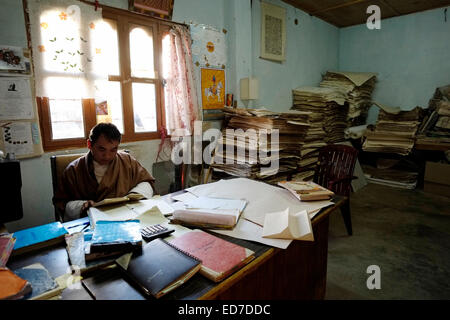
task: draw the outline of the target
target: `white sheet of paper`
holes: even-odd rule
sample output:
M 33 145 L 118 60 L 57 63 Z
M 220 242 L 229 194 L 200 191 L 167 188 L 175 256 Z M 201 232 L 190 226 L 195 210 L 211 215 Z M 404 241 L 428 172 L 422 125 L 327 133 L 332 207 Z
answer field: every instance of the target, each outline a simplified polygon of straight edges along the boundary
M 95 228 L 96 221 L 125 221 L 130 220 L 137 219 L 139 215 L 144 212 L 138 213 L 122 205 L 117 207 L 103 207 L 98 208 L 94 207 L 90 207 L 88 210 L 88 214 L 91 224 Z
M 5 152 L 8 153 L 13 153 L 17 156 L 32 154 L 34 152 L 31 128 L 31 122 L 14 122 L 3 127 L 3 137 Z
M 237 224 L 233 230 L 210 230 L 210 231 L 230 236 L 236 238 L 252 241 L 255 241 L 267 245 L 283 249 L 286 249 L 293 240 L 275 239 L 263 238 L 262 235 L 263 228 L 249 221 L 244 219 L 240 219 Z
M 30 80 L 25 78 L 2 77 L 0 80 L 0 120 L 10 120 L 33 119 L 34 115 L 33 106 L 33 102 L 31 93 Z
M 141 214 L 155 207 L 159 207 L 158 208 L 162 214 L 166 216 L 171 214 L 175 211 L 174 210 L 171 205 L 168 204 L 168 203 L 161 199 L 145 199 L 141 200 L 137 201 L 139 202 L 125 204 L 128 208 L 132 210 L 138 214 Z
M 239 210 L 241 212 L 245 207 L 248 201 L 237 199 L 232 199 L 214 198 L 201 196 L 192 200 L 184 202 L 187 208 L 211 209 L 235 210 Z
M 179 201 L 184 202 L 192 201 L 198 198 L 193 194 L 188 192 L 186 192 L 175 196 L 171 196 L 171 199 L 175 201 Z
M 285 239 L 313 241 L 314 240 L 310 218 L 305 210 L 295 213 L 290 213 L 288 208 L 284 211 L 266 214 L 263 230 L 263 237 L 279 239 Z

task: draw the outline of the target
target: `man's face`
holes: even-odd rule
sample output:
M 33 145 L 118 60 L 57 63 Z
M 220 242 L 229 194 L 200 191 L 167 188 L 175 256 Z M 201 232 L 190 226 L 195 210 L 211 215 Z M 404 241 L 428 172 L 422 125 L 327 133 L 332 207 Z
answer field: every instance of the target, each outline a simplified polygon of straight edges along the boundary
M 91 143 L 88 139 L 88 147 L 91 151 L 92 154 L 95 161 L 102 165 L 109 164 L 115 157 L 118 151 L 119 141 L 111 141 L 106 139 L 104 135 L 101 135 L 95 143 Z

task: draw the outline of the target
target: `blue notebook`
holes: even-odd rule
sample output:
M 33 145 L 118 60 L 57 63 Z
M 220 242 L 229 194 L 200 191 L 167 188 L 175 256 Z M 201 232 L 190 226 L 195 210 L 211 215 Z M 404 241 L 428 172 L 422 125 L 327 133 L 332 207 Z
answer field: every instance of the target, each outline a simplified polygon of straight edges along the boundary
M 40 264 L 41 263 L 37 263 L 26 267 L 18 269 L 13 271 L 16 275 L 23 279 L 27 280 L 31 285 L 32 290 L 29 294 L 25 295 L 23 299 L 29 299 L 34 300 L 47 299 L 59 294 L 62 290 L 59 287 L 57 283 L 50 275 L 47 269 Z
M 54 222 L 48 224 L 18 231 L 13 234 L 16 239 L 14 247 L 14 251 L 27 248 L 39 244 L 43 244 L 47 243 L 52 240 L 63 240 L 63 236 L 69 232 L 63 227 L 63 225 L 59 222 Z
M 103 246 L 103 247 L 107 246 L 119 248 L 122 244 L 135 246 L 136 245 L 142 245 L 142 237 L 140 231 L 140 225 L 139 220 L 129 220 L 125 221 L 97 221 L 95 228 L 93 232 L 91 243 L 91 250 Z

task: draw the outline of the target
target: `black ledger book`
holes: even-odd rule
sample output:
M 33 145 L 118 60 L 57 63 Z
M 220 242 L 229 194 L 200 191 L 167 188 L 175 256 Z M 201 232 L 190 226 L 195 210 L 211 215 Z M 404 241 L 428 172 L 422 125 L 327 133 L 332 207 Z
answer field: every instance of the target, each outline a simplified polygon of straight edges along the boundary
M 147 244 L 142 248 L 142 252 L 134 253 L 127 267 L 123 262 L 116 260 L 118 265 L 132 281 L 136 283 L 146 295 L 153 296 L 159 298 L 184 283 L 200 270 L 201 266 L 201 261 L 161 239 L 155 239 Z

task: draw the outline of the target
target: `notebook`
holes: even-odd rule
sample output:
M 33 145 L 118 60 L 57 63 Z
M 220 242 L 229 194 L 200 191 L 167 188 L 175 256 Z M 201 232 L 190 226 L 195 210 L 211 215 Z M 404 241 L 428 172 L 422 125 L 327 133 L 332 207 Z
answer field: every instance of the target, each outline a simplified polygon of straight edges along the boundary
M 21 278 L 26 280 L 30 283 L 32 288 L 31 293 L 24 296 L 24 299 L 35 300 L 44 300 L 49 299 L 58 295 L 62 293 L 62 288 L 58 284 L 50 275 L 47 269 L 43 265 L 39 263 L 35 263 L 35 264 L 22 268 L 14 270 L 14 273 Z
M 142 245 L 142 237 L 140 231 L 140 225 L 139 220 L 129 220 L 127 221 L 97 221 L 92 237 L 90 248 L 90 252 L 109 251 L 107 252 L 132 249 Z
M 16 239 L 12 255 L 15 255 L 51 245 L 61 242 L 64 242 L 64 235 L 68 233 L 68 232 L 60 222 L 55 222 L 43 225 L 18 231 L 13 234 Z
M 200 270 L 201 262 L 197 259 L 182 251 L 163 240 L 158 238 L 150 242 L 143 247 L 141 254 L 134 253 L 128 264 L 124 263 L 124 259 L 116 259 L 117 264 L 133 282 L 135 282 L 146 295 L 159 298 L 170 292 L 184 283 Z
M 209 279 L 215 282 L 219 282 L 238 270 L 251 261 L 254 257 L 254 251 L 222 239 L 200 230 L 194 230 L 178 237 L 170 241 L 171 244 L 188 253 L 202 261 L 200 273 Z
M 0 234 L 0 267 L 5 267 L 12 251 L 16 240 L 13 236 L 13 234 Z
M 23 279 L 17 275 L 7 268 L 0 268 L 0 300 L 14 300 L 23 298 L 27 294 L 31 293 L 31 284 L 27 280 Z
M 331 191 L 311 181 L 279 181 L 278 185 L 286 189 L 292 193 L 296 198 L 303 201 L 328 200 L 334 196 L 334 192 Z

